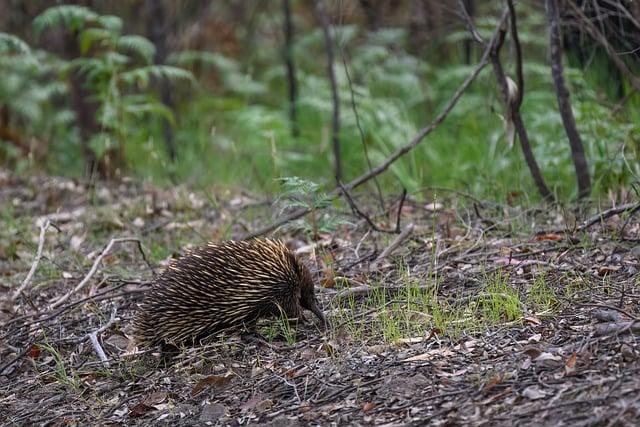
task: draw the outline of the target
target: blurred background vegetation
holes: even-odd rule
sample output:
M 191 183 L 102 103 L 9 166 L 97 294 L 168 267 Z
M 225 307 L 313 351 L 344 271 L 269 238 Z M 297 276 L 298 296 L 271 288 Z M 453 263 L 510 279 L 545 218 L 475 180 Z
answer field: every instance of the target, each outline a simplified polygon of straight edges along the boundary
M 159 0 L 82 1 L 73 5 L 41 0 L 0 0 L 0 94 L 0 166 L 22 173 L 44 172 L 86 179 L 118 179 L 126 175 L 164 185 L 181 181 L 226 190 L 247 189 L 254 192 L 279 193 L 282 177 L 298 176 L 331 189 L 335 180 L 331 136 L 332 99 L 321 21 L 313 1 Z M 459 3 L 464 3 L 484 40 L 489 39 L 504 6 L 503 2 L 406 0 L 360 1 L 324 1 L 334 45 L 334 66 L 339 91 L 341 152 L 345 182 L 368 171 L 363 142 L 374 166 L 431 122 L 480 58 L 482 47 L 474 43 L 459 13 Z M 464 190 L 482 198 L 520 203 L 540 200 L 518 145 L 509 148 L 500 91 L 490 67 L 486 67 L 442 125 L 379 179 L 384 190 L 406 187 L 410 192 L 431 185 Z M 640 98 L 602 49 L 562 11 L 565 50 L 565 76 L 571 92 L 572 107 L 586 151 L 594 198 L 622 197 L 640 175 Z M 543 1 L 525 0 L 515 3 L 523 51 L 526 90 L 521 110 L 537 159 L 547 183 L 561 201 L 576 198 L 575 171 L 558 107 L 549 64 L 549 31 Z M 629 6 L 629 17 L 609 13 L 610 20 L 595 20 L 634 74 L 639 69 L 639 11 Z M 291 51 L 297 85 L 296 123 L 291 123 L 286 67 L 285 20 L 288 3 L 293 27 Z M 508 72 L 513 74 L 513 48 L 507 39 L 503 60 Z M 589 17 L 589 5 L 608 2 L 577 2 Z

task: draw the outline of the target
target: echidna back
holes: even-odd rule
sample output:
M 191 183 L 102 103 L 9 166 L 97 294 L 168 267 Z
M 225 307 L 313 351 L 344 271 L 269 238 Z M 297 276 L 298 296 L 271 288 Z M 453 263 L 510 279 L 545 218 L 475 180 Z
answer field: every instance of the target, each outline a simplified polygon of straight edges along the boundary
M 260 317 L 277 313 L 282 309 L 289 317 L 296 317 L 301 313 L 300 303 L 301 287 L 310 287 L 313 294 L 313 286 L 308 271 L 282 242 L 266 239 L 256 239 L 248 241 L 230 241 L 210 244 L 196 249 L 169 265 L 146 296 L 136 320 L 138 340 L 141 344 L 154 345 L 164 343 L 175 344 L 195 341 L 223 330 L 253 324 Z

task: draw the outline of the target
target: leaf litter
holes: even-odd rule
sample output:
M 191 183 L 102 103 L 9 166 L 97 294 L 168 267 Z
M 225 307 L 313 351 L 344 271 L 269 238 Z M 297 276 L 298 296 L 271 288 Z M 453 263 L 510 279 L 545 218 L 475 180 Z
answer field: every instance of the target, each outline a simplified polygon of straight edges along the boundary
M 185 348 L 169 359 L 155 350 L 136 348 L 131 335 L 131 319 L 142 296 L 167 261 L 208 240 L 234 238 L 271 221 L 281 207 L 269 208 L 271 201 L 245 195 L 225 201 L 181 186 L 163 190 L 126 181 L 116 185 L 97 184 L 93 190 L 63 178 L 36 177 L 12 180 L 12 187 L 0 193 L 5 223 L 0 231 L 0 369 L 0 418 L 12 425 L 112 424 L 117 425 L 147 425 L 153 423 L 231 425 L 251 424 L 278 425 L 332 424 L 381 425 L 433 424 L 492 425 L 606 425 L 613 420 L 620 425 L 635 425 L 640 417 L 640 277 L 640 222 L 637 216 L 603 218 L 578 231 L 574 225 L 585 218 L 565 217 L 569 209 L 528 209 L 507 205 L 466 206 L 463 200 L 453 198 L 425 204 L 419 200 L 435 200 L 431 193 L 409 196 L 401 212 L 403 224 L 415 224 L 404 239 L 386 254 L 395 236 L 370 230 L 368 223 L 340 203 L 323 210 L 322 215 L 339 219 L 333 231 L 311 235 L 288 229 L 276 232 L 309 263 L 319 284 L 319 298 L 333 325 L 324 335 L 311 323 L 299 323 L 295 336 L 276 319 L 261 321 L 260 332 L 271 345 L 248 343 L 237 336 L 226 336 L 196 348 Z M 82 281 L 113 238 L 139 238 L 150 266 L 135 245 L 115 245 L 83 287 L 54 309 L 50 307 Z M 48 220 L 53 226 L 46 231 L 43 254 L 31 281 L 17 300 L 11 298 L 30 270 L 38 244 L 39 228 Z M 377 201 L 357 194 L 357 204 L 374 212 Z M 87 336 L 93 332 L 109 361 L 106 365 Z M 393 224 L 394 212 L 374 218 L 377 224 Z M 46 207 L 37 202 L 47 190 L 56 196 Z

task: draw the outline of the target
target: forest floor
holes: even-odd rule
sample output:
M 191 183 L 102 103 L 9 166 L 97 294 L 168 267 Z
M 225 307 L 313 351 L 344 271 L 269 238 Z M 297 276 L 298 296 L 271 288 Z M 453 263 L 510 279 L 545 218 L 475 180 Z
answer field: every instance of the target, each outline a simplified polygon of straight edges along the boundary
M 249 341 L 233 336 L 183 351 L 169 360 L 154 349 L 137 348 L 131 337 L 131 319 L 146 289 L 167 262 L 191 245 L 240 236 L 279 217 L 281 209 L 247 194 L 219 197 L 182 187 L 165 190 L 129 182 L 89 189 L 70 180 L 51 177 L 16 178 L 3 171 L 0 176 L 0 413 L 3 425 L 438 425 L 638 425 L 640 416 L 640 222 L 635 205 L 586 219 L 599 211 L 594 205 L 582 212 L 550 206 L 529 209 L 474 200 L 467 195 L 443 190 L 426 192 L 426 204 L 413 194 L 401 206 L 398 197 L 384 203 L 388 214 L 372 216 L 376 227 L 395 228 L 400 211 L 400 234 L 380 232 L 347 205 L 333 204 L 296 226 L 321 228 L 313 239 L 291 227 L 274 233 L 297 251 L 318 277 L 318 297 L 332 325 L 324 334 L 311 322 L 298 325 L 297 332 L 280 319 L 263 320 L 260 330 L 266 341 Z M 374 198 L 353 195 L 363 213 L 383 210 Z M 36 262 L 39 245 L 43 256 Z M 23 293 L 15 292 L 26 281 Z

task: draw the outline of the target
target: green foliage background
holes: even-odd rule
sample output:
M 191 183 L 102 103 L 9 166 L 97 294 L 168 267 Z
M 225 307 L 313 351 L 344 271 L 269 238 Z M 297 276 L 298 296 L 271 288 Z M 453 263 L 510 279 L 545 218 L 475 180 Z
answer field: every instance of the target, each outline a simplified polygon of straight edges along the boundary
M 37 164 L 7 143 L 2 148 L 4 165 L 23 171 L 45 168 L 49 173 L 81 176 L 84 172 L 79 136 L 69 99 L 68 74 L 79 69 L 86 77 L 88 89 L 99 105 L 97 120 L 102 130 L 89 144 L 98 155 L 116 146 L 125 152 L 126 174 L 168 185 L 172 179 L 223 188 L 246 188 L 262 192 L 280 192 L 281 177 L 299 176 L 332 187 L 333 167 L 330 133 L 332 108 L 321 29 L 298 22 L 293 54 L 298 68 L 300 137 L 291 137 L 281 39 L 261 39 L 248 58 L 235 58 L 216 52 L 182 50 L 171 55 L 167 65 L 153 65 L 155 47 L 143 36 L 123 34 L 122 19 L 75 6 L 57 6 L 42 13 L 33 23 L 34 31 L 42 37 L 60 27 L 76 31 L 81 57 L 69 60 L 30 46 L 13 35 L 0 35 L 0 103 L 12 113 L 13 124 L 30 137 L 33 144 L 46 147 L 44 160 Z M 462 65 L 461 41 L 469 37 L 464 31 L 452 33 L 419 56 L 409 54 L 406 30 L 384 29 L 371 34 L 357 25 L 334 26 L 337 56 L 336 67 L 340 92 L 342 156 L 347 181 L 368 170 L 351 102 L 353 91 L 372 164 L 379 164 L 391 151 L 406 143 L 437 114 L 475 64 Z M 381 178 L 383 188 L 397 190 L 404 185 L 410 192 L 426 186 L 444 186 L 465 190 L 487 199 L 539 200 L 518 146 L 507 147 L 502 107 L 492 70 L 488 66 L 440 127 Z M 574 112 L 587 152 L 596 198 L 637 181 L 640 140 L 639 96 L 631 96 L 623 108 L 613 112 L 617 101 L 607 94 L 605 71 L 595 63 L 587 72 L 566 66 Z M 517 9 L 524 52 L 526 90 L 522 111 L 535 153 L 546 180 L 562 201 L 576 197 L 575 177 L 568 144 L 559 116 L 548 64 L 546 22 L 541 12 L 523 5 Z M 163 119 L 171 125 L 179 153 L 175 164 L 168 159 L 164 146 Z M 161 103 L 154 82 L 164 78 L 171 80 L 175 112 Z M 259 16 L 258 26 L 282 28 L 281 15 Z M 481 33 L 488 38 L 496 20 L 487 18 L 476 21 Z M 349 86 L 343 58 L 354 84 Z M 450 61 L 442 58 L 442 50 L 449 52 Z

